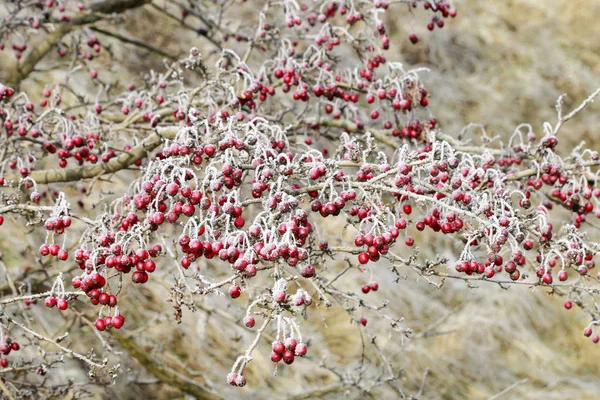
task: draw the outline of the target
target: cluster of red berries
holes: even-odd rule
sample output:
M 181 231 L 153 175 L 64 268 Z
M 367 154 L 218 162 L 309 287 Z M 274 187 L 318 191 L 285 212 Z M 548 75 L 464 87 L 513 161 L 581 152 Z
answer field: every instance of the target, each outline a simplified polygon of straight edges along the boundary
M 541 174 L 539 178 L 530 177 L 527 181 L 527 185 L 537 190 L 541 189 L 542 185 L 545 184 L 550 186 L 554 186 L 557 182 L 561 185 L 565 185 L 568 180 L 568 176 L 561 171 L 558 166 L 555 166 L 548 163 L 544 163 L 541 167 Z
M 480 262 L 474 261 L 466 261 L 462 260 L 456 264 L 455 268 L 457 272 L 463 272 L 468 275 L 472 275 L 473 273 L 478 274 L 483 274 L 485 271 L 488 278 L 493 277 L 495 272 L 493 268 L 486 271 L 485 265 Z
M 313 226 L 308 220 L 308 215 L 302 210 L 299 211 L 296 215 L 291 217 L 289 221 L 279 224 L 278 229 L 278 233 L 283 236 L 288 232 L 290 232 L 292 237 L 292 242 L 301 247 L 305 245 L 309 235 L 313 232 Z M 289 263 L 289 259 L 286 258 L 288 255 L 294 255 L 293 247 L 286 249 L 290 251 L 287 251 L 282 247 L 282 255 Z
M 456 17 L 457 13 L 456 9 L 452 8 L 448 0 L 436 0 L 434 1 L 427 0 L 423 1 L 413 1 L 412 4 L 413 8 L 417 8 L 419 3 L 421 3 L 424 9 L 431 11 L 434 13 L 430 21 L 427 25 L 427 30 L 433 31 L 435 27 L 442 28 L 445 26 L 444 19 L 449 17 L 453 18 Z M 418 43 L 419 39 L 415 33 L 411 33 L 409 36 L 409 40 L 414 44 Z
M 88 250 L 78 249 L 75 254 L 79 267 L 89 273 L 95 268 L 104 265 L 109 268 L 113 268 L 117 271 L 128 274 L 132 269 L 135 269 L 131 279 L 136 283 L 145 283 L 147 280 L 147 273 L 153 273 L 156 267 L 156 263 L 150 258 L 155 258 L 162 254 L 162 245 L 156 244 L 147 249 L 141 248 L 135 251 L 131 250 L 123 250 L 120 244 L 114 244 L 114 236 L 112 232 L 110 234 L 100 237 L 98 241 L 101 249 L 94 261 L 90 260 L 91 252 Z
M 85 292 L 93 305 L 101 304 L 113 308 L 117 306 L 117 299 L 115 295 L 100 290 L 102 290 L 106 284 L 106 279 L 100 274 L 96 272 L 92 272 L 84 277 L 75 277 L 72 282 L 74 288 L 78 288 Z M 119 330 L 122 327 L 125 320 L 122 315 L 117 315 L 113 317 L 109 316 L 98 319 L 95 324 L 96 328 L 101 331 L 114 327 Z M 57 304 L 60 309 L 67 309 L 60 307 L 60 301 L 63 299 L 59 299 Z M 46 303 L 48 306 L 48 298 Z
M 522 158 L 518 157 L 499 157 L 497 161 L 498 166 L 503 167 L 510 167 L 513 165 L 517 165 L 515 166 L 521 165 L 522 161 Z
M 583 335 L 587 337 L 591 337 L 592 342 L 595 344 L 596 344 L 600 341 L 600 337 L 596 334 L 592 336 L 593 332 L 592 328 L 591 327 L 588 327 L 583 331 Z
M 64 298 L 59 296 L 55 296 L 51 295 L 45 299 L 45 306 L 49 308 L 57 307 L 59 310 L 63 311 L 67 309 L 68 307 L 68 301 Z
M 53 233 L 58 235 L 63 234 L 65 229 L 71 226 L 71 218 L 68 216 L 61 217 L 55 217 L 49 218 L 45 221 L 44 226 L 48 231 L 53 231 Z M 33 192 L 36 193 L 38 192 Z
M 62 261 L 66 261 L 69 255 L 67 250 L 63 248 L 61 249 L 59 245 L 55 243 L 49 245 L 47 244 L 41 244 L 39 251 L 41 256 L 49 256 L 47 255 L 55 256 Z
M 356 177 L 357 181 L 362 182 L 368 181 L 372 179 L 375 175 L 375 172 L 370 165 L 366 164 L 362 166 L 361 166 L 359 171 L 357 172 Z M 388 170 L 385 168 L 380 172 L 385 172 Z M 389 165 L 388 168 L 389 170 Z
M 75 259 L 80 269 L 85 271 L 83 277 L 74 277 L 72 283 L 73 287 L 81 289 L 90 298 L 90 302 L 94 305 L 105 305 L 111 307 L 117 307 L 117 296 L 106 291 L 106 278 L 96 270 L 105 267 L 109 269 L 113 268 L 121 273 L 127 274 L 134 270 L 131 278 L 133 282 L 142 284 L 147 282 L 149 274 L 155 271 L 156 265 L 153 259 L 162 254 L 162 246 L 158 244 L 153 245 L 149 249 L 141 248 L 135 251 L 131 250 L 124 250 L 121 245 L 115 243 L 115 232 L 110 232 L 109 234 L 100 236 L 97 240 L 97 247 L 94 259 L 91 251 L 86 249 L 78 249 L 75 253 Z M 116 316 L 111 318 L 107 317 L 98 320 L 102 322 L 96 322 L 96 327 L 100 330 L 112 327 L 119 329 L 123 324 L 124 320 L 123 316 Z M 123 231 L 134 225 L 131 214 L 122 220 L 118 219 L 117 223 Z M 127 228 L 124 228 L 123 221 L 128 221 Z
M 323 34 L 316 37 L 315 41 L 318 46 L 325 46 L 328 51 L 332 51 L 335 46 L 339 46 L 341 43 L 341 41 L 339 37 L 330 37 L 326 34 Z
M 361 287 L 361 291 L 365 294 L 367 294 L 372 291 L 376 291 L 380 288 L 379 287 L 378 283 L 374 281 L 364 285 Z
M 338 216 L 344 208 L 348 202 L 354 200 L 356 197 L 356 192 L 351 189 L 350 190 L 341 192 L 338 197 L 329 202 L 323 203 L 318 199 L 311 201 L 311 209 L 313 212 L 317 212 L 323 217 L 328 217 L 329 215 Z
M 232 372 L 227 375 L 227 383 L 233 386 L 241 387 L 245 386 L 247 382 L 245 377 L 243 375 L 235 373 Z
M 0 354 L 7 356 L 12 352 L 10 351 L 15 351 L 15 352 L 20 350 L 20 345 L 16 342 L 7 337 L 6 336 L 0 344 Z M 5 356 L 0 359 L 0 367 L 4 368 L 8 367 L 8 360 Z
M 100 160 L 103 162 L 107 162 L 112 158 L 116 156 L 115 151 L 109 148 L 102 155 L 99 150 L 100 137 L 99 133 L 88 133 L 84 136 L 77 134 L 70 136 L 63 133 L 57 138 L 51 138 L 40 128 L 35 125 L 34 120 L 34 115 L 29 111 L 33 111 L 34 107 L 32 103 L 28 102 L 24 106 L 27 112 L 23 118 L 18 118 L 18 114 L 14 120 L 6 118 L 4 111 L 0 108 L 0 119 L 4 119 L 3 126 L 6 130 L 7 134 L 11 136 L 16 133 L 21 137 L 29 137 L 33 139 L 43 138 L 42 145 L 43 150 L 49 154 L 56 154 L 59 160 L 58 165 L 63 168 L 67 167 L 68 163 L 68 159 L 73 158 L 81 166 L 86 162 L 94 164 Z M 44 107 L 48 105 L 47 97 L 53 96 L 49 89 L 45 89 L 42 94 L 46 98 L 42 99 L 41 105 Z M 24 166 L 18 171 L 23 177 L 28 176 L 30 172 L 30 168 Z M 9 168 L 13 169 L 17 169 L 18 165 L 17 160 L 13 159 L 8 164 Z M 54 95 L 54 101 L 55 105 L 60 104 L 60 96 Z M 33 166 L 34 159 L 29 156 L 29 160 Z
M 379 260 L 381 255 L 387 254 L 391 245 L 395 242 L 399 235 L 399 229 L 396 225 L 390 227 L 387 231 L 383 232 L 379 237 L 369 233 L 365 235 L 359 234 L 354 238 L 354 244 L 358 247 L 368 246 L 366 250 L 358 254 L 358 261 L 362 264 L 366 264 L 370 261 L 375 262 Z M 404 220 L 398 219 L 395 224 L 402 226 L 399 222 Z
M 559 272 L 558 275 L 560 281 L 564 281 L 568 279 L 568 274 L 565 268 L 572 267 L 581 275 L 586 275 L 590 270 L 595 268 L 594 253 L 590 250 L 581 251 L 581 247 L 578 243 L 571 242 L 568 249 L 563 254 L 563 258 L 561 261 L 562 268 Z M 559 259 L 556 255 L 546 258 L 545 263 L 550 268 L 545 271 L 549 272 L 556 266 Z M 536 261 L 540 263 L 544 262 L 544 258 L 541 252 L 537 252 Z M 562 265 L 562 260 L 566 263 Z
M 412 120 L 407 125 L 399 129 L 395 127 L 392 131 L 392 135 L 396 137 L 401 137 L 407 139 L 420 139 L 424 131 L 423 123 L 419 120 Z M 427 126 L 430 130 L 435 128 L 436 120 L 432 118 Z
M 297 356 L 302 356 L 306 355 L 308 348 L 306 344 L 297 342 L 295 338 L 289 337 L 284 342 L 276 341 L 272 343 L 272 347 L 271 360 L 276 363 L 277 363 L 283 360 L 284 363 L 288 365 L 292 364 Z
M 275 87 L 267 85 L 259 81 L 254 81 L 249 87 L 249 88 L 240 93 L 237 98 L 238 104 L 243 107 L 248 107 L 248 109 L 252 109 L 256 108 L 256 103 L 254 99 L 254 94 L 258 94 L 258 100 L 265 102 L 269 96 L 274 96 L 276 92 L 275 91 Z M 244 120 L 243 113 L 239 114 L 238 112 L 238 120 Z M 274 75 L 283 77 L 283 75 L 278 72 Z M 222 113 L 221 118 L 226 117 Z
M 586 214 L 591 213 L 594 209 L 594 203 L 591 201 L 593 197 L 597 199 L 600 198 L 600 189 L 591 190 L 589 187 L 584 190 L 580 190 L 579 188 L 569 187 L 566 186 L 561 189 L 556 187 L 552 189 L 550 195 L 561 202 L 564 207 L 573 211 L 574 225 L 575 227 L 579 228 L 586 218 Z M 600 214 L 596 212 L 596 216 L 600 216 Z
M 97 145 L 100 139 L 99 133 L 88 133 L 85 137 L 78 135 L 74 135 L 71 137 L 65 137 L 62 143 L 62 148 L 58 149 L 52 143 L 48 142 L 43 146 L 49 153 L 53 154 L 56 152 L 59 158 L 59 166 L 65 168 L 68 164 L 68 159 L 73 158 L 79 165 L 83 165 L 86 162 L 93 164 L 97 163 L 99 159 L 99 153 L 92 152 Z M 107 162 L 116 155 L 112 149 L 109 149 L 100 155 L 102 162 Z
M 259 240 L 253 247 L 254 252 L 257 254 L 260 260 L 265 261 L 275 262 L 282 258 L 289 266 L 296 266 L 298 262 L 306 260 L 308 257 L 308 253 L 306 249 L 293 244 L 287 245 L 286 244 L 278 245 L 272 243 L 266 244 Z
M 120 329 L 123 325 L 125 321 L 125 317 L 119 314 L 118 315 L 112 316 L 109 315 L 103 318 L 98 318 L 95 322 L 95 326 L 99 331 L 103 331 L 111 328 Z
M 14 92 L 14 89 L 11 88 L 0 84 L 0 101 L 4 100 L 13 96 Z
M 40 100 L 40 107 L 44 107 L 48 106 L 49 103 L 47 99 L 51 97 L 53 92 L 49 89 L 47 88 L 42 91 L 42 96 L 45 97 Z M 54 94 L 53 101 L 56 106 L 60 105 L 60 104 L 62 100 L 59 93 L 58 92 Z
M 229 262 L 236 270 L 245 272 L 246 276 L 254 276 L 256 273 L 256 265 L 258 262 L 258 258 L 254 256 L 250 257 L 244 252 L 237 249 L 233 244 L 221 241 L 216 241 L 212 242 L 208 240 L 204 241 L 193 239 L 186 235 L 182 235 L 178 242 L 181 247 L 182 252 L 186 254 L 181 261 L 182 268 L 189 268 L 192 262 L 203 256 L 208 259 L 218 256 L 221 260 Z M 203 229 L 198 233 L 204 233 Z
M 90 35 L 87 42 L 87 46 L 91 48 L 97 53 L 99 53 L 101 50 L 101 44 L 98 38 L 94 35 Z
M 434 208 L 431 213 L 424 216 L 423 220 L 416 222 L 416 228 L 421 231 L 424 230 L 425 226 L 429 226 L 434 232 L 442 231 L 444 234 L 455 233 L 459 231 L 463 228 L 464 224 L 463 220 L 457 216 L 453 211 L 446 214 L 445 219 L 441 219 L 440 212 L 437 208 Z
M 22 17 L 19 13 L 15 13 L 15 26 L 17 24 L 32 28 L 34 30 L 39 30 L 42 25 L 42 21 L 48 20 L 55 9 L 60 13 L 56 19 L 57 23 L 67 23 L 71 21 L 71 17 L 66 13 L 69 2 L 60 2 L 53 0 L 48 0 L 44 1 L 37 1 L 32 4 L 33 8 L 27 7 L 23 9 L 30 10 L 39 10 L 39 14 L 30 14 Z M 12 43 L 12 49 L 17 59 L 21 59 L 22 55 L 26 51 L 28 47 L 26 43 Z M 77 10 L 82 11 L 86 8 L 83 3 L 77 3 Z M 67 52 L 63 49 L 59 49 L 59 54 L 62 58 Z M 5 43 L 0 43 L 0 51 L 4 50 L 5 46 Z M 22 20 L 16 20 L 16 18 L 22 18 Z M 16 35 L 17 37 L 21 37 L 21 35 Z

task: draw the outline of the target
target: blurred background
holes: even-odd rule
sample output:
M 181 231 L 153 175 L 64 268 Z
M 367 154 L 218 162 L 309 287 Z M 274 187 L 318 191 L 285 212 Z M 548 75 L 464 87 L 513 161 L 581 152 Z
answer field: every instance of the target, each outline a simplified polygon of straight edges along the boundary
M 72 342 L 82 353 L 91 347 L 122 365 L 115 384 L 104 387 L 88 383 L 85 366 L 69 360 L 62 369 L 53 369 L 46 378 L 65 384 L 65 398 L 85 388 L 91 397 L 129 399 L 186 397 L 180 390 L 157 379 L 157 372 L 143 369 L 148 360 L 206 386 L 226 398 L 356 398 L 364 396 L 346 387 L 339 376 L 354 374 L 362 359 L 370 367 L 364 373 L 374 379 L 388 371 L 379 354 L 363 344 L 372 335 L 399 376 L 404 393 L 430 399 L 485 399 L 512 388 L 500 398 L 555 399 L 591 399 L 600 397 L 600 379 L 597 374 L 600 348 L 580 333 L 589 321 L 578 309 L 565 310 L 564 299 L 547 294 L 548 289 L 515 287 L 506 290 L 492 283 L 479 283 L 474 287 L 462 282 L 448 281 L 439 289 L 407 271 L 404 279 L 398 279 L 383 262 L 344 276 L 344 286 L 360 288 L 376 272 L 381 289 L 367 297 L 373 305 L 390 298 L 385 314 L 403 318 L 401 325 L 414 331 L 410 338 L 392 329 L 387 321 L 372 313 L 366 328 L 361 331 L 339 305 L 314 310 L 302 324 L 303 334 L 310 344 L 309 355 L 292 366 L 280 368 L 274 378 L 268 342 L 262 341 L 247 371 L 248 385 L 242 389 L 226 386 L 225 377 L 233 361 L 252 342 L 254 335 L 241 327 L 242 310 L 231 307 L 231 301 L 215 295 L 198 300 L 194 314 L 184 307 L 182 324 L 174 323 L 172 303 L 167 302 L 173 277 L 167 273 L 141 288 L 126 286 L 121 308 L 128 317 L 124 338 L 107 337 L 112 353 L 81 318 L 73 328 L 88 340 Z M 431 94 L 430 107 L 445 132 L 455 136 L 470 123 L 482 124 L 490 136 L 508 137 L 519 123 L 528 122 L 541 135 L 543 121 L 556 122 L 555 99 L 566 92 L 565 110 L 577 105 L 600 85 L 600 2 L 588 0 L 509 0 L 503 1 L 455 0 L 458 16 L 433 33 L 426 30 L 427 17 L 420 11 L 412 16 L 401 4 L 386 14 L 392 46 L 387 59 L 402 62 L 406 68 L 425 66 L 431 71 L 420 75 Z M 106 62 L 99 77 L 127 83 L 136 80 L 135 76 L 164 68 L 164 54 L 177 58 L 186 56 L 193 45 L 200 48 L 208 66 L 216 59 L 217 47 L 194 30 L 203 25 L 193 16 L 184 20 L 168 17 L 150 5 L 125 13 L 123 24 L 98 27 L 115 34 L 141 41 L 163 51 L 162 56 L 96 31 L 100 40 L 108 44 L 109 54 L 125 61 L 119 64 Z M 582 141 L 599 151 L 600 105 L 595 104 L 564 126 L 557 151 L 566 153 Z M 25 236 L 2 237 L 0 244 L 7 265 L 18 274 L 37 262 L 33 256 L 40 239 L 24 231 Z M 70 327 L 68 319 L 39 305 L 30 306 L 32 315 L 41 322 L 50 336 Z M 47 84 L 65 77 L 52 69 L 33 74 L 20 86 L 36 99 Z M 459 245 L 442 239 L 421 249 L 423 257 L 456 254 Z M 239 14 L 238 25 L 229 29 L 242 32 L 255 9 L 251 1 L 228 12 Z M 318 228 L 331 237 L 338 237 L 344 221 L 334 224 L 332 218 Z M 385 385 L 373 389 L 372 398 L 396 398 L 398 394 Z M 320 267 L 334 273 L 348 265 L 341 259 Z M 200 265 L 207 275 L 219 277 L 219 268 L 209 263 Z M 128 175 L 114 177 L 113 188 L 127 188 Z M 80 79 L 81 92 L 96 94 L 88 79 Z M 422 40 L 413 46 L 407 37 L 413 29 Z M 53 54 L 39 68 L 60 61 Z M 30 248 L 20 254 L 11 248 L 22 248 L 25 242 Z M 96 213 L 85 198 L 81 199 L 91 214 Z M 353 232 L 345 231 L 342 236 L 351 240 Z M 8 282 L 0 275 L 0 282 L 5 288 Z M 241 46 L 231 39 L 231 47 Z M 0 65 L 11 64 L 5 58 Z M 247 302 L 245 295 L 237 301 Z

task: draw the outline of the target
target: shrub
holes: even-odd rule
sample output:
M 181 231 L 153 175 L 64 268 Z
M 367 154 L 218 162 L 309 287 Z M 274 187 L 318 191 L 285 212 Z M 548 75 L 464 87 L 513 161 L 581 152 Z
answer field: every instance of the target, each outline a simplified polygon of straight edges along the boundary
M 185 25 L 194 16 L 207 27 L 197 31 L 219 49 L 213 64 L 206 62 L 206 52 L 193 47 L 187 56 L 129 84 L 115 80 L 108 66 L 96 61 L 102 52 L 112 52 L 96 34 L 146 47 L 139 41 L 113 35 L 93 24 L 127 18 L 129 9 L 146 6 L 146 0 L 102 1 L 88 3 L 9 3 L 0 41 L 11 46 L 16 62 L 0 89 L 0 119 L 2 123 L 0 232 L 7 238 L 17 230 L 45 231 L 44 237 L 31 233 L 45 275 L 25 286 L 10 286 L 12 294 L 3 297 L 1 352 L 6 356 L 20 347 L 7 336 L 24 335 L 34 344 L 48 341 L 57 350 L 87 363 L 93 374 L 114 377 L 119 368 L 96 354 L 77 352 L 41 332 L 26 307 L 41 299 L 47 307 L 78 315 L 97 331 L 109 354 L 108 334 L 126 341 L 118 331 L 139 329 L 119 307 L 124 300 L 136 304 L 135 289 L 168 279 L 175 321 L 181 322 L 184 308 L 195 310 L 198 297 L 226 295 L 232 307 L 245 310 L 237 322 L 255 333 L 254 340 L 241 350 L 225 380 L 233 386 L 246 386 L 246 372 L 255 353 L 266 352 L 278 369 L 308 354 L 319 342 L 309 343 L 302 333 L 306 317 L 338 302 L 359 328 L 368 332 L 370 319 L 383 319 L 400 335 L 411 336 L 410 324 L 368 298 L 379 290 L 378 270 L 389 269 L 401 280 L 408 269 L 437 287 L 449 279 L 509 286 L 548 287 L 551 293 L 564 297 L 567 310 L 575 305 L 591 317 L 583 333 L 597 343 L 596 278 L 593 274 L 598 243 L 594 241 L 600 193 L 597 183 L 598 152 L 581 146 L 566 150 L 559 145 L 564 124 L 594 100 L 599 90 L 570 112 L 562 111 L 563 97 L 557 101 L 557 123 L 544 123 L 541 133 L 529 125 L 520 125 L 506 142 L 466 130 L 457 138 L 445 133 L 430 109 L 430 94 L 419 77 L 420 71 L 395 63 L 383 13 L 404 8 L 428 10 L 427 30 L 441 29 L 457 12 L 445 1 L 371 1 L 262 2 L 252 32 L 230 31 L 231 18 L 249 10 L 243 3 L 193 2 L 177 5 L 182 16 L 173 17 L 174 6 L 154 7 Z M 31 101 L 25 82 L 54 48 L 69 65 L 54 68 L 67 73 L 62 81 L 44 83 L 39 102 Z M 443 237 L 460 244 L 461 251 L 429 257 L 419 251 Z M 376 386 L 390 382 L 399 395 L 406 396 L 374 336 L 369 340 L 387 366 L 384 379 L 373 379 Z M 42 374 L 60 360 L 41 356 L 43 360 L 19 360 L 9 374 L 21 368 Z M 156 377 L 199 397 L 216 395 L 206 388 L 184 386 L 177 375 L 155 373 Z M 339 278 L 368 269 L 373 277 L 351 287 Z M 340 236 L 331 236 L 325 226 L 339 223 Z M 11 252 L 33 257 L 28 244 Z M 78 93 L 86 85 L 96 93 L 93 99 Z M 344 269 L 327 267 L 336 259 L 347 263 Z M 416 45 L 420 38 L 412 32 L 406 40 Z M 271 347 L 261 346 L 261 338 L 270 338 Z M 168 57 L 167 49 L 148 49 Z M 111 182 L 118 175 L 128 183 Z

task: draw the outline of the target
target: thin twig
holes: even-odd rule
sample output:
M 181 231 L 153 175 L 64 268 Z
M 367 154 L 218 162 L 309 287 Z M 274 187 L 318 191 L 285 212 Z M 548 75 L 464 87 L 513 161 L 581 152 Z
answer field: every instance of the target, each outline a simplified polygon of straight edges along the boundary
M 488 398 L 488 400 L 495 400 L 499 398 L 513 389 L 520 385 L 525 383 L 529 381 L 529 380 L 530 379 L 526 378 L 521 380 L 514 383 L 500 392 Z

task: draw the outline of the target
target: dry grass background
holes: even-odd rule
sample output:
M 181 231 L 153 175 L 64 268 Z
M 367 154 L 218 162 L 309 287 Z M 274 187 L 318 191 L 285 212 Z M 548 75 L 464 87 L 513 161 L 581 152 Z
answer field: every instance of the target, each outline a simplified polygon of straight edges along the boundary
M 600 397 L 600 379 L 597 374 L 600 349 L 580 334 L 587 321 L 577 310 L 563 310 L 561 299 L 545 294 L 545 290 L 514 287 L 507 290 L 483 282 L 479 288 L 468 288 L 464 282 L 447 282 L 440 290 L 408 272 L 399 282 L 384 263 L 374 265 L 381 289 L 367 298 L 373 303 L 390 298 L 387 314 L 404 318 L 403 325 L 414 330 L 413 338 L 407 339 L 390 329 L 389 324 L 370 314 L 366 332 L 378 335 L 377 341 L 394 367 L 402 369 L 402 384 L 407 393 L 418 393 L 426 369 L 422 399 L 485 399 L 527 378 L 502 398 L 553 399 L 591 399 Z M 432 94 L 432 110 L 448 133 L 456 134 L 470 122 L 483 123 L 490 134 L 506 138 L 520 122 L 530 122 L 539 134 L 543 121 L 555 121 L 554 101 L 562 93 L 567 93 L 566 108 L 571 108 L 600 85 L 600 2 L 588 0 L 518 0 L 497 1 L 455 0 L 460 15 L 442 30 L 426 34 L 422 13 L 412 22 L 423 40 L 413 47 L 406 38 L 411 22 L 404 10 L 388 14 L 388 25 L 396 50 L 387 57 L 409 65 L 430 67 L 432 71 L 421 76 Z M 263 342 L 248 370 L 248 386 L 239 390 L 224 385 L 224 377 L 232 362 L 254 338 L 227 317 L 239 320 L 244 316 L 225 299 L 214 295 L 202 300 L 196 313 L 184 311 L 182 325 L 174 324 L 169 303 L 165 302 L 172 277 L 165 274 L 163 284 L 152 283 L 141 290 L 126 286 L 128 325 L 137 341 L 151 354 L 168 355 L 170 367 L 191 369 L 226 398 L 281 398 L 335 383 L 338 378 L 326 369 L 318 367 L 320 362 L 351 372 L 362 356 L 362 339 L 354 321 L 338 306 L 313 311 L 301 328 L 311 343 L 308 357 L 278 371 L 278 377 L 273 377 L 267 342 Z M 207 55 L 210 47 L 195 35 L 161 19 L 161 36 L 148 27 L 159 21 L 155 11 L 138 10 L 134 22 L 118 30 L 149 41 L 174 54 L 183 54 L 192 46 L 204 46 Z M 159 383 L 155 383 L 130 359 L 114 385 L 102 392 L 94 389 L 95 396 L 129 399 L 146 398 L 176 398 L 182 395 Z M 565 149 L 583 140 L 599 151 L 600 106 L 596 104 L 565 126 L 560 146 Z M 128 52 L 133 72 L 159 66 L 159 58 L 146 57 L 141 50 L 113 47 L 114 52 Z M 436 237 L 423 240 L 422 256 L 440 253 L 451 256 L 457 252 L 456 243 Z M 342 277 L 345 286 L 357 287 L 371 278 L 371 270 Z M 366 374 L 375 376 L 385 369 L 376 353 L 368 345 L 366 357 L 373 367 Z M 36 306 L 34 312 L 52 332 L 61 320 Z M 85 380 L 84 370 L 75 364 L 53 374 Z M 332 224 L 330 219 L 319 227 L 329 237 L 339 237 L 343 222 Z M 90 329 L 82 329 L 90 341 L 76 346 L 81 350 L 102 347 Z M 328 394 L 328 399 L 363 397 L 354 391 Z M 374 391 L 374 398 L 393 398 L 393 392 L 385 386 Z M 334 272 L 346 266 L 342 261 L 319 267 Z M 49 76 L 39 74 L 29 84 L 48 82 Z M 208 275 L 219 275 L 219 268 L 204 264 Z M 127 82 L 127 73 L 114 66 L 112 71 Z M 22 240 L 38 243 L 32 235 Z M 248 301 L 245 294 L 238 302 Z

